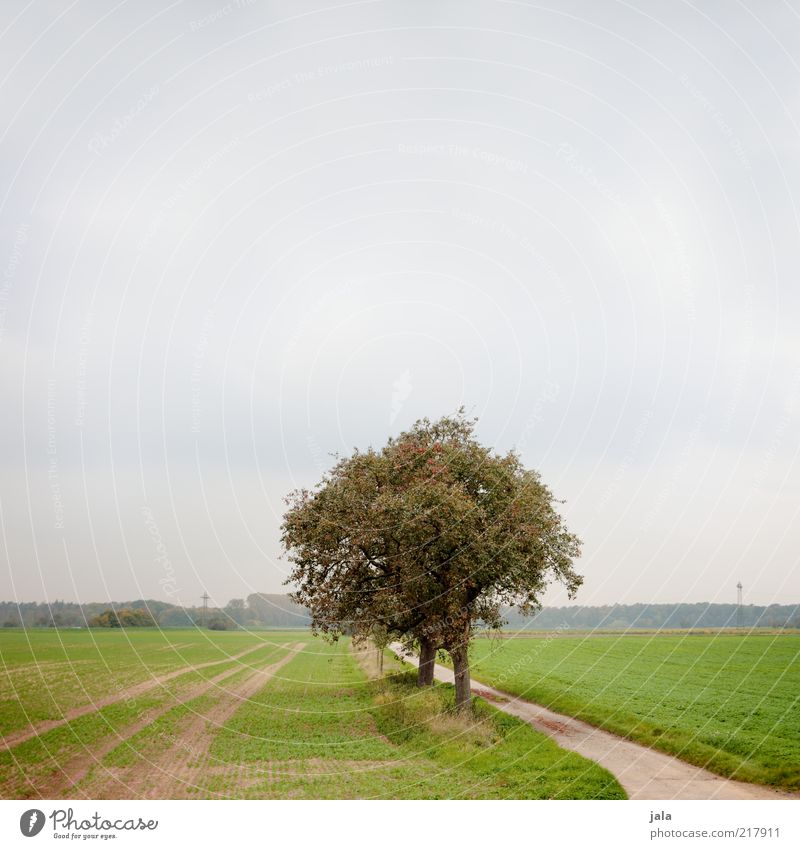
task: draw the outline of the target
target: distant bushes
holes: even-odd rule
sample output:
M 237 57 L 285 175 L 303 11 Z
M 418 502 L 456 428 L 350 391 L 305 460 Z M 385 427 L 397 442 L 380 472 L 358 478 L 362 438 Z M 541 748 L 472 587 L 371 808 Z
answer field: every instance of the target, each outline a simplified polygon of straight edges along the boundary
M 123 608 L 119 610 L 108 609 L 90 619 L 88 623 L 89 627 L 101 628 L 154 627 L 156 622 L 151 613 L 143 608 L 132 609 L 128 608 Z
M 238 627 L 237 623 L 226 617 L 219 616 L 211 619 L 208 623 L 208 628 L 215 631 L 236 630 Z

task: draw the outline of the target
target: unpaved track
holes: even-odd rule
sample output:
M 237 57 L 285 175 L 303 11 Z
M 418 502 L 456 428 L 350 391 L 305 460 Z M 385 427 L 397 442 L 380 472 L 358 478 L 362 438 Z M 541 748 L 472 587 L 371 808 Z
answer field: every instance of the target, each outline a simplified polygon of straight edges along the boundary
M 571 717 L 556 713 L 542 706 L 495 689 L 471 679 L 473 694 L 486 698 L 498 709 L 529 723 L 537 730 L 551 737 L 563 748 L 574 751 L 608 769 L 624 788 L 630 799 L 649 800 L 687 799 L 692 800 L 721 799 L 733 800 L 756 799 L 797 799 L 796 795 L 777 791 L 761 786 L 727 779 L 666 754 L 628 740 Z M 437 680 L 453 684 L 454 671 L 437 664 L 434 673 Z M 405 653 L 400 645 L 396 643 L 390 646 L 403 659 L 416 664 L 417 658 Z
M 295 658 L 298 653 L 307 647 L 307 642 L 284 646 L 288 652 L 277 661 L 257 671 L 229 689 L 223 689 L 222 697 L 207 713 L 193 715 L 180 732 L 180 739 L 165 741 L 169 744 L 158 758 L 141 758 L 134 766 L 119 773 L 103 769 L 98 786 L 82 788 L 89 797 L 107 799 L 124 798 L 174 799 L 192 797 L 191 790 L 198 790 L 205 796 L 219 795 L 203 789 L 203 776 L 227 775 L 234 776 L 242 770 L 239 764 L 215 763 L 208 752 L 215 735 L 242 705 L 256 694 L 282 667 Z
M 0 751 L 6 750 L 88 714 L 93 713 L 109 705 L 137 697 L 182 675 L 220 664 L 235 661 L 265 646 L 259 645 L 246 649 L 238 654 L 195 665 L 188 665 L 156 677 L 150 678 L 137 684 L 108 696 L 64 712 L 61 718 L 53 720 L 47 720 L 4 736 L 0 742 Z

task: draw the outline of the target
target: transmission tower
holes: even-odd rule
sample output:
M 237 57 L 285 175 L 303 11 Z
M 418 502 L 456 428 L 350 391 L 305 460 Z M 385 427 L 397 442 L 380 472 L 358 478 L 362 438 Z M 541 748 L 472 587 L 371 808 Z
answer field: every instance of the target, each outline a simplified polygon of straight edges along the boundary
M 737 584 L 737 607 L 736 616 L 737 628 L 742 628 L 742 590 L 743 588 L 740 580 Z

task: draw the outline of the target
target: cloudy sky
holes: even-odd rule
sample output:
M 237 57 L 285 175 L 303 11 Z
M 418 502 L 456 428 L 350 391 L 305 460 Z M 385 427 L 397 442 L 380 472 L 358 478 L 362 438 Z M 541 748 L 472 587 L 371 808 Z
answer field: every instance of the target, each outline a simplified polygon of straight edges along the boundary
M 2 474 L 0 485 L 0 597 L 19 600 L 158 598 L 192 605 L 206 588 L 217 604 L 253 591 L 280 591 L 288 564 L 279 559 L 278 528 L 287 490 L 315 483 L 335 452 L 382 442 L 421 416 L 439 416 L 462 406 L 480 418 L 479 437 L 503 451 L 515 445 L 562 499 L 569 524 L 584 540 L 582 603 L 733 600 L 740 579 L 748 602 L 800 601 L 798 560 L 800 87 L 800 12 L 789 3 L 564 1 L 547 8 L 526 0 L 432 0 L 118 2 L 5 3 L 0 39 L 0 363 Z

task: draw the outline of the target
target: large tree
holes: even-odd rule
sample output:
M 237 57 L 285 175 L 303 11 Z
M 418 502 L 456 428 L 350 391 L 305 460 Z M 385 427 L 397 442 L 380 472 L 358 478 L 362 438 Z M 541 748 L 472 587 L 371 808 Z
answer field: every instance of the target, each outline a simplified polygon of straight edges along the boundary
M 583 580 L 572 568 L 580 549 L 579 539 L 568 531 L 556 507 L 558 503 L 535 471 L 526 470 L 514 451 L 501 456 L 474 439 L 475 421 L 467 419 L 462 411 L 434 422 L 424 418 L 379 451 L 371 449 L 340 458 L 316 488 L 291 492 L 282 529 L 282 542 L 294 566 L 286 582 L 295 586 L 292 598 L 310 609 L 313 629 L 335 638 L 346 631 L 362 638 L 378 630 L 420 647 L 420 684 L 432 683 L 435 652 L 446 649 L 454 663 L 457 707 L 468 705 L 470 698 L 468 646 L 477 623 L 500 628 L 505 605 L 529 612 L 539 607 L 541 593 L 552 579 L 564 583 L 571 598 Z

